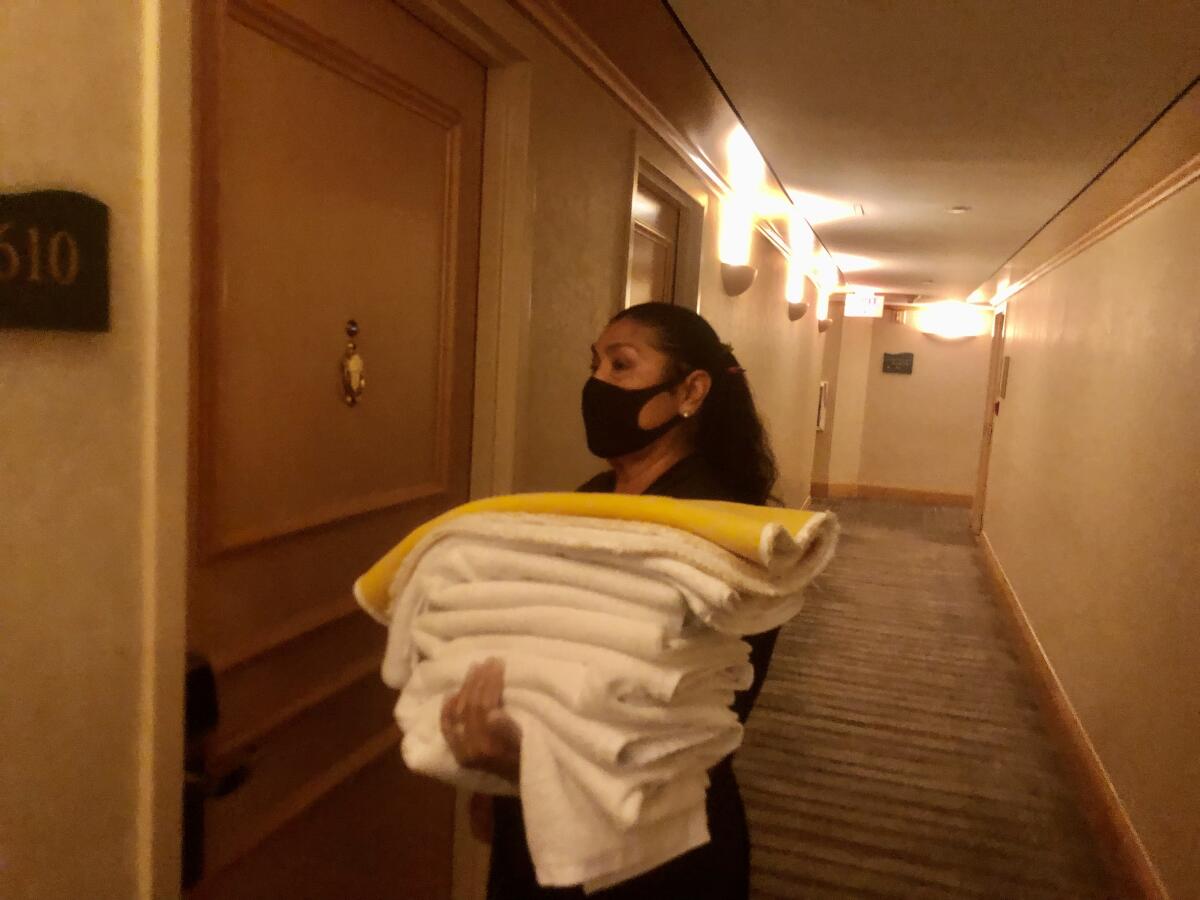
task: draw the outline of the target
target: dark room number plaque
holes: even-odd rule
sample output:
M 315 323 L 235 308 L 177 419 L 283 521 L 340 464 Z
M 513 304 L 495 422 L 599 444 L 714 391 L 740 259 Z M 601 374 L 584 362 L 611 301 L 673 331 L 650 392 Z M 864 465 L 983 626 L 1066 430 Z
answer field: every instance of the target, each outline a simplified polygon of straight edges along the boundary
M 0 194 L 0 327 L 76 331 L 107 331 L 109 327 L 109 210 L 103 202 L 84 194 L 56 189 L 17 194 Z

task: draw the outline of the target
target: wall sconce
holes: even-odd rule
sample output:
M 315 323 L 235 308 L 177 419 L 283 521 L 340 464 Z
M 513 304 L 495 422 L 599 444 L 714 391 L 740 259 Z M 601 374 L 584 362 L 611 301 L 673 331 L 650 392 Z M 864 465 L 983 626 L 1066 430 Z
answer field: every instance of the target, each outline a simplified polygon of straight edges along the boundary
M 722 262 L 721 267 L 722 282 L 727 295 L 734 297 L 744 293 L 753 283 L 757 274 L 756 268 L 750 265 L 738 265 Z
M 742 126 L 737 125 L 727 138 L 726 145 L 730 175 L 730 192 L 721 199 L 718 241 L 722 280 L 726 292 L 731 298 L 744 293 L 754 282 L 757 272 L 750 263 L 752 242 L 756 219 L 755 202 L 760 193 L 766 165 L 753 142 Z
M 754 282 L 757 272 L 750 264 L 751 246 L 755 224 L 754 208 L 746 198 L 731 194 L 722 199 L 720 208 L 721 218 L 719 225 L 719 257 L 721 261 L 722 281 L 727 295 L 734 297 L 744 293 Z
M 831 327 L 832 321 L 829 314 L 829 299 L 830 291 L 822 289 L 818 292 L 816 310 L 818 333 L 824 333 Z
M 785 298 L 788 304 L 788 317 L 790 321 L 796 321 L 804 317 L 810 308 L 810 296 L 815 301 L 819 296 L 819 283 L 814 272 L 817 262 L 814 253 L 816 238 L 798 207 L 794 206 L 789 209 L 788 235 L 791 252 L 787 262 L 787 275 L 785 289 Z
M 808 296 L 816 291 L 816 285 L 811 278 L 809 254 L 803 252 L 793 243 L 792 255 L 788 258 L 785 296 L 788 306 L 788 317 L 790 321 L 797 321 L 806 314 L 810 306 Z M 798 230 L 793 225 L 792 235 Z

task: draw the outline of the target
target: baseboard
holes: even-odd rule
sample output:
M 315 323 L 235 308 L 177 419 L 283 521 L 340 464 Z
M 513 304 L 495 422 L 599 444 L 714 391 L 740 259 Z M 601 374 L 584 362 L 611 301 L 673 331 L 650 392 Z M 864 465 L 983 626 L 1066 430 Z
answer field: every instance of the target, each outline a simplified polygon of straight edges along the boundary
M 814 482 L 811 486 L 811 495 L 815 498 L 834 498 L 853 497 L 857 496 L 857 485 L 849 484 Z
M 1094 833 L 1119 896 L 1149 900 L 1169 900 L 1169 896 L 1132 823 L 1098 755 L 1061 684 L 986 534 L 982 533 L 976 537 L 984 557 L 988 575 L 1018 643 L 1019 651 L 1033 679 L 1038 701 L 1049 731 L 1065 759 L 1067 772 L 1080 796 L 1086 818 Z
M 972 505 L 974 498 L 972 494 L 965 494 L 867 484 L 839 483 L 812 483 L 812 497 L 829 498 L 859 498 L 882 499 L 921 505 L 963 507 L 968 508 Z

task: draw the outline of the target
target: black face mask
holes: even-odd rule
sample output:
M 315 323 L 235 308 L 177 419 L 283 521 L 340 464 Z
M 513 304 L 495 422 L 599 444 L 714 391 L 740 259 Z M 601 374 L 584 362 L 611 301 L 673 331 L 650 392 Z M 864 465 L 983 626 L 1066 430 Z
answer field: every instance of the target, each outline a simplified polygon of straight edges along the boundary
M 676 378 L 643 389 L 624 389 L 593 377 L 585 383 L 582 394 L 582 410 L 589 451 L 598 457 L 609 459 L 637 452 L 671 430 L 682 418 L 678 414 L 655 428 L 648 430 L 642 429 L 637 423 L 641 410 L 650 399 L 677 386 L 683 379 Z

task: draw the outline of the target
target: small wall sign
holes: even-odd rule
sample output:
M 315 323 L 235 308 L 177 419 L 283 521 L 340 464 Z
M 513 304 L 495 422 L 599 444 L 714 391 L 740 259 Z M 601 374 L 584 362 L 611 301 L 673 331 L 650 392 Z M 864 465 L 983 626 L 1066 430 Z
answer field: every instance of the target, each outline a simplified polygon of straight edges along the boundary
M 883 360 L 882 372 L 892 374 L 902 374 L 911 375 L 913 371 L 914 354 L 910 352 L 903 353 L 884 353 Z
M 0 194 L 0 328 L 88 331 L 109 330 L 109 210 L 103 202 L 82 193 L 58 190 L 46 190 L 17 194 Z

